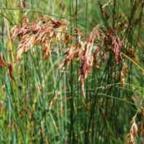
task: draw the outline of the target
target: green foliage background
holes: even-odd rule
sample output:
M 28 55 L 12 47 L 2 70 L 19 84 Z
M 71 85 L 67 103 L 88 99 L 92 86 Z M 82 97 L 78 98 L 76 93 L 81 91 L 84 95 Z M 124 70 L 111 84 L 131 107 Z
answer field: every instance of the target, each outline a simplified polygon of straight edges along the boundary
M 84 144 L 123 144 L 131 125 L 130 121 L 137 111 L 143 106 L 144 86 L 144 13 L 144 0 L 27 0 L 27 7 L 24 9 L 19 8 L 19 0 L 0 0 L 0 50 L 4 55 L 5 59 L 10 62 L 13 60 L 12 51 L 16 51 L 17 46 L 11 42 L 9 35 L 11 28 L 15 25 L 20 23 L 23 16 L 27 16 L 33 20 L 40 16 L 45 15 L 59 19 L 65 19 L 69 21 L 70 28 L 68 32 L 73 33 L 75 28 L 78 27 L 82 29 L 86 37 L 95 25 L 100 25 L 106 31 L 109 27 L 116 28 L 120 37 L 125 41 L 123 51 L 126 55 L 130 48 L 134 51 L 135 59 L 128 56 L 123 58 L 123 65 L 125 62 L 128 66 L 128 75 L 126 78 L 126 83 L 124 87 L 121 86 L 119 81 L 115 78 L 120 71 L 122 65 L 116 65 L 112 57 L 99 69 L 94 68 L 86 81 L 86 98 L 82 97 L 79 79 L 79 64 L 74 62 L 64 70 L 57 69 L 57 65 L 64 59 L 60 49 L 64 48 L 63 44 L 55 44 L 56 51 L 48 61 L 43 61 L 40 49 L 34 50 L 35 54 L 31 51 L 23 56 L 21 63 L 15 67 L 14 72 L 15 81 L 11 81 L 8 72 L 6 68 L 0 68 L 0 144 L 28 144 L 32 143 L 37 144 Z M 142 139 L 138 137 L 137 143 L 141 143 Z M 104 11 L 102 12 L 100 8 L 102 6 Z

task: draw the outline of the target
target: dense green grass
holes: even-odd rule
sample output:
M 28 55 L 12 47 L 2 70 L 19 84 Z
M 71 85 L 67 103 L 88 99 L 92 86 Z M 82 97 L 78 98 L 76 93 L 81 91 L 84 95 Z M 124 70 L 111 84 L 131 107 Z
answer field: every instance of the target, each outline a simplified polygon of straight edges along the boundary
M 84 98 L 81 92 L 81 87 L 79 79 L 79 69 L 80 65 L 76 60 L 64 69 L 59 69 L 60 64 L 64 58 L 63 50 L 67 48 L 63 43 L 56 42 L 53 46 L 55 50 L 52 55 L 48 60 L 43 60 L 41 51 L 39 47 L 35 47 L 28 52 L 24 54 L 22 59 L 19 64 L 15 65 L 13 74 L 15 80 L 11 80 L 7 68 L 0 67 L 0 144 L 46 144 L 104 144 L 123 144 L 130 129 L 132 117 L 138 112 L 143 105 L 144 88 L 144 31 L 143 0 L 65 0 L 28 0 L 26 9 L 18 8 L 19 0 L 0 0 L 0 51 L 4 56 L 5 60 L 10 63 L 14 61 L 15 55 L 17 49 L 18 41 L 11 42 L 10 31 L 13 26 L 20 23 L 23 16 L 28 16 L 32 21 L 41 15 L 45 15 L 59 19 L 65 19 L 69 21 L 69 33 L 73 34 L 76 27 L 80 28 L 86 37 L 95 25 L 99 25 L 105 32 L 110 27 L 117 30 L 117 34 L 124 42 L 124 46 L 122 50 L 122 63 L 116 64 L 113 56 L 110 56 L 108 60 L 98 69 L 94 68 L 86 80 L 85 85 L 86 97 Z M 118 77 L 124 64 L 128 66 L 128 73 L 125 77 L 125 83 L 123 87 Z M 137 143 L 141 143 L 143 140 L 140 135 L 137 138 Z M 137 123 L 141 122 L 144 119 L 138 116 Z

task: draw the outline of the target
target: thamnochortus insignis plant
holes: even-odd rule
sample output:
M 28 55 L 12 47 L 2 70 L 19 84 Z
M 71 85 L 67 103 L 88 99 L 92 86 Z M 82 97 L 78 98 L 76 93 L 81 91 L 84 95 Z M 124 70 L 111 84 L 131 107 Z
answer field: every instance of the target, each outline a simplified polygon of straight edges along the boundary
M 65 57 L 63 61 L 60 65 L 61 68 L 64 67 L 69 64 L 76 59 L 80 62 L 79 78 L 81 83 L 83 96 L 84 94 L 85 96 L 84 87 L 84 82 L 88 75 L 91 71 L 92 67 L 100 67 L 99 61 L 100 62 L 106 62 L 109 56 L 109 52 L 112 52 L 115 58 L 116 65 L 117 63 L 118 65 L 121 61 L 121 50 L 123 46 L 123 43 L 115 32 L 117 31 L 110 28 L 106 32 L 102 30 L 99 26 L 94 27 L 92 31 L 86 39 L 87 40 L 82 40 L 84 39 L 82 34 L 79 29 L 76 29 L 74 35 L 70 35 L 68 31 L 68 21 L 64 20 L 56 20 L 56 19 L 43 16 L 34 21 L 31 22 L 28 18 L 29 17 L 24 17 L 21 25 L 17 25 L 12 28 L 11 35 L 13 40 L 19 39 L 18 40 L 18 46 L 16 54 L 16 63 L 20 60 L 23 54 L 27 52 L 31 49 L 36 45 L 41 46 L 43 53 L 43 58 L 46 59 L 50 56 L 52 51 L 53 51 L 54 47 L 51 47 L 51 44 L 57 41 L 66 45 L 67 47 L 65 54 Z M 74 41 L 74 44 L 71 44 L 71 41 Z M 76 35 L 76 41 L 74 38 Z

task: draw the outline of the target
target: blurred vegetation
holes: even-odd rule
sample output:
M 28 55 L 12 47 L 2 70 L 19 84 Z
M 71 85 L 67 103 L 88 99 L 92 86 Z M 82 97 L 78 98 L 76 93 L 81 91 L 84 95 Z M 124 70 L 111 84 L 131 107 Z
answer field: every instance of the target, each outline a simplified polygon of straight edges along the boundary
M 124 44 L 121 53 L 122 60 L 120 64 L 116 64 L 113 56 L 110 56 L 106 62 L 99 68 L 94 67 L 85 82 L 85 98 L 81 92 L 81 84 L 79 80 L 79 69 L 80 65 L 76 60 L 64 69 L 59 69 L 58 66 L 64 58 L 64 52 L 67 47 L 62 43 L 55 42 L 53 45 L 54 51 L 48 60 L 43 60 L 40 48 L 30 50 L 29 52 L 24 54 L 20 63 L 15 65 L 13 69 L 13 74 L 14 80 L 10 77 L 11 69 L 9 70 L 0 63 L 0 144 L 53 144 L 123 144 L 130 136 L 134 139 L 133 143 L 127 142 L 129 144 L 142 144 L 144 141 L 144 112 L 143 108 L 144 90 L 144 0 L 0 0 L 0 53 L 9 64 L 14 62 L 19 41 L 13 42 L 11 35 L 11 29 L 16 25 L 21 24 L 23 17 L 29 17 L 30 21 L 35 21 L 38 17 L 45 16 L 58 19 L 66 19 L 69 23 L 69 27 L 68 32 L 73 35 L 75 32 L 75 28 L 79 28 L 83 33 L 86 38 L 97 24 L 105 32 L 110 29 L 115 30 L 117 34 L 122 40 Z M 123 78 L 117 78 L 122 74 Z

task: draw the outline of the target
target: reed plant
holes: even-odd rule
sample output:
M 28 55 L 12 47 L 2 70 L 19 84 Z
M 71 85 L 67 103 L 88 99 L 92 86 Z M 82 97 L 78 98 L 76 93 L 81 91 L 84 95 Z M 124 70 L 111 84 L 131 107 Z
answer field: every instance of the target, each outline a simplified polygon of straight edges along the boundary
M 0 143 L 5 144 L 13 143 L 14 144 L 96 144 L 140 144 L 144 142 L 144 108 L 143 104 L 144 94 L 144 41 L 144 28 L 143 24 L 144 20 L 143 11 L 144 13 L 144 0 L 80 0 L 41 0 L 0 0 L 0 101 Z

